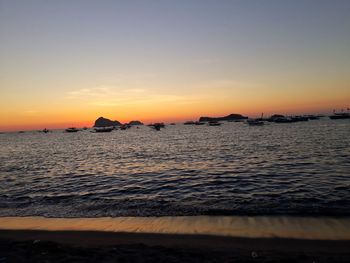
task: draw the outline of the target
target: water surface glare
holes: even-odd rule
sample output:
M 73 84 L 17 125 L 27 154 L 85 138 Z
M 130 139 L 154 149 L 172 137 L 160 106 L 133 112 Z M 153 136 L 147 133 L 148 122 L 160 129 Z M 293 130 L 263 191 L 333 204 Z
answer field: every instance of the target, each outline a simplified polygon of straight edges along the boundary
M 350 215 L 350 120 L 322 120 L 285 124 L 270 124 L 260 127 L 251 127 L 243 123 L 225 123 L 220 127 L 175 125 L 167 127 L 158 132 L 147 127 L 133 127 L 128 130 L 97 134 L 86 131 L 75 133 L 67 133 L 56 131 L 46 134 L 35 132 L 0 134 L 0 216 L 92 217 L 142 216 L 225 215 Z

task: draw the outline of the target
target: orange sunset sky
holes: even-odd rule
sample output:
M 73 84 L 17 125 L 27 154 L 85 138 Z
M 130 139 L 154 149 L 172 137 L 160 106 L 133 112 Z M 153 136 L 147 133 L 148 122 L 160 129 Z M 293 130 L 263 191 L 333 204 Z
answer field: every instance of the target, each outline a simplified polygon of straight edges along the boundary
M 0 0 L 0 130 L 24 130 L 48 128 L 65 128 L 69 126 L 92 126 L 95 119 L 101 116 L 123 122 L 137 119 L 147 123 L 156 121 L 173 122 L 196 119 L 202 116 L 220 116 L 232 113 L 239 113 L 250 117 L 270 114 L 331 113 L 333 109 L 350 108 L 350 5 L 348 1 L 263 1 L 194 1 L 106 1 L 4 1 Z

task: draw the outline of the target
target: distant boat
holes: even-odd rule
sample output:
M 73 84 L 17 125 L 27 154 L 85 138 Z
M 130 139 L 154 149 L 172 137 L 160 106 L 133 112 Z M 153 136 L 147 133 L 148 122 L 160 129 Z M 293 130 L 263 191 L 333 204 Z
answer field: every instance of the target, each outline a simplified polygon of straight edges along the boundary
M 174 123 L 170 123 L 170 125 L 177 125 Z
M 308 120 L 310 119 L 308 117 L 304 116 L 292 116 L 291 118 L 292 122 L 309 121 Z
M 304 117 L 308 118 L 310 120 L 317 120 L 321 118 L 319 116 L 311 115 L 305 115 Z
M 247 122 L 248 125 L 253 126 L 260 126 L 264 125 L 264 122 L 258 119 L 248 119 Z
M 106 132 L 110 132 L 115 129 L 113 128 L 115 127 L 97 127 L 93 130 L 95 130 L 95 132 L 99 133 Z
M 43 133 L 47 133 L 51 131 L 46 128 L 45 127 L 42 131 Z
M 264 113 L 262 113 L 260 118 L 250 119 L 247 120 L 246 123 L 251 126 L 263 126 L 265 124 L 263 120 Z
M 209 121 L 208 125 L 211 126 L 219 126 L 222 124 L 220 122 L 216 121 Z
M 328 117 L 331 119 L 348 119 L 350 118 L 350 114 L 348 113 L 335 113 L 332 115 Z
M 348 108 L 347 107 L 347 112 L 345 112 L 347 113 L 343 112 L 343 108 L 339 114 L 339 112 L 337 113 L 334 109 L 333 111 L 333 115 L 329 116 L 330 119 L 348 119 L 350 118 L 350 114 L 349 113 L 350 109 Z
M 72 133 L 77 132 L 80 130 L 74 127 L 69 127 L 71 128 L 67 128 L 65 131 L 69 133 Z
M 238 123 L 244 122 L 248 119 L 234 119 L 236 120 L 229 119 L 231 120 L 227 120 L 227 122 L 230 122 L 233 123 L 231 122 Z
M 165 127 L 165 124 L 163 123 L 155 123 L 153 124 L 149 124 L 148 126 L 158 131 L 160 131 L 160 129 Z
M 195 122 L 193 121 L 187 121 L 183 124 L 186 125 L 195 125 Z
M 193 124 L 198 125 L 204 125 L 206 123 L 197 121 Z
M 131 128 L 131 125 L 127 124 L 124 124 L 120 126 L 120 130 L 125 130 Z
M 283 115 L 279 114 L 275 114 L 271 116 L 270 117 L 265 119 L 266 121 L 270 122 L 274 122 L 278 119 L 282 119 L 287 118 Z
M 278 117 L 280 118 L 275 118 L 274 121 L 276 123 L 290 123 L 294 122 L 291 118 L 283 117 Z

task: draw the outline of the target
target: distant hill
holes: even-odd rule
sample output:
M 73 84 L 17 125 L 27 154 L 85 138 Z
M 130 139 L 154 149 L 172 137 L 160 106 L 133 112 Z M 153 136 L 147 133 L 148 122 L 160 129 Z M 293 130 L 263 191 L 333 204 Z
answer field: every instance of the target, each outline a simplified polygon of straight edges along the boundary
M 120 122 L 115 120 L 116 121 L 113 121 L 103 117 L 99 117 L 95 122 L 94 127 L 107 127 L 116 126 L 120 126 L 121 124 Z
M 222 117 L 200 117 L 199 121 L 201 122 L 218 121 L 222 121 L 239 120 L 248 119 L 248 117 L 246 117 L 240 114 L 230 114 L 230 115 Z
M 130 121 L 129 124 L 129 125 L 133 126 L 136 125 L 134 126 L 141 125 L 145 125 L 143 123 L 137 120 L 132 120 L 134 121 Z

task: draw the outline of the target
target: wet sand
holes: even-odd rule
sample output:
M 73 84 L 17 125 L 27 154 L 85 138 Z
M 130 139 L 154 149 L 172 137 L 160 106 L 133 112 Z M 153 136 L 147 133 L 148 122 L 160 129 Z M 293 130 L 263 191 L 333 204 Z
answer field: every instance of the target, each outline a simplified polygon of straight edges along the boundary
M 241 238 L 200 235 L 151 234 L 79 231 L 50 231 L 28 230 L 0 230 L 0 262 L 350 262 L 350 241 L 301 240 L 295 239 L 260 238 Z
M 251 262 L 350 262 L 350 239 L 347 218 L 340 219 L 330 218 L 324 220 L 312 219 L 313 224 L 307 232 L 306 222 L 310 223 L 311 218 L 297 219 L 265 218 L 199 217 L 189 218 L 185 217 L 175 218 L 117 218 L 85 219 L 27 218 L 0 218 L 0 262 Z M 279 231 L 284 234 L 293 232 L 291 228 L 293 224 L 297 233 L 304 238 L 272 237 Z M 327 222 L 320 230 L 336 231 L 331 235 L 327 231 L 318 239 L 312 238 L 313 231 Z M 275 221 L 277 229 L 272 226 L 267 230 L 260 229 L 250 230 L 248 226 L 255 227 L 263 225 Z M 242 226 L 246 233 L 254 233 L 255 237 L 249 236 L 242 237 Z M 195 229 L 196 233 L 183 233 L 186 229 Z M 171 222 L 173 229 L 167 229 L 166 225 Z M 282 225 L 289 228 L 283 231 Z M 215 234 L 220 228 L 221 234 Z M 159 230 L 151 232 L 154 227 Z M 141 221 L 145 225 L 138 225 Z M 210 230 L 211 234 L 204 234 Z M 300 231 L 306 227 L 305 232 Z

